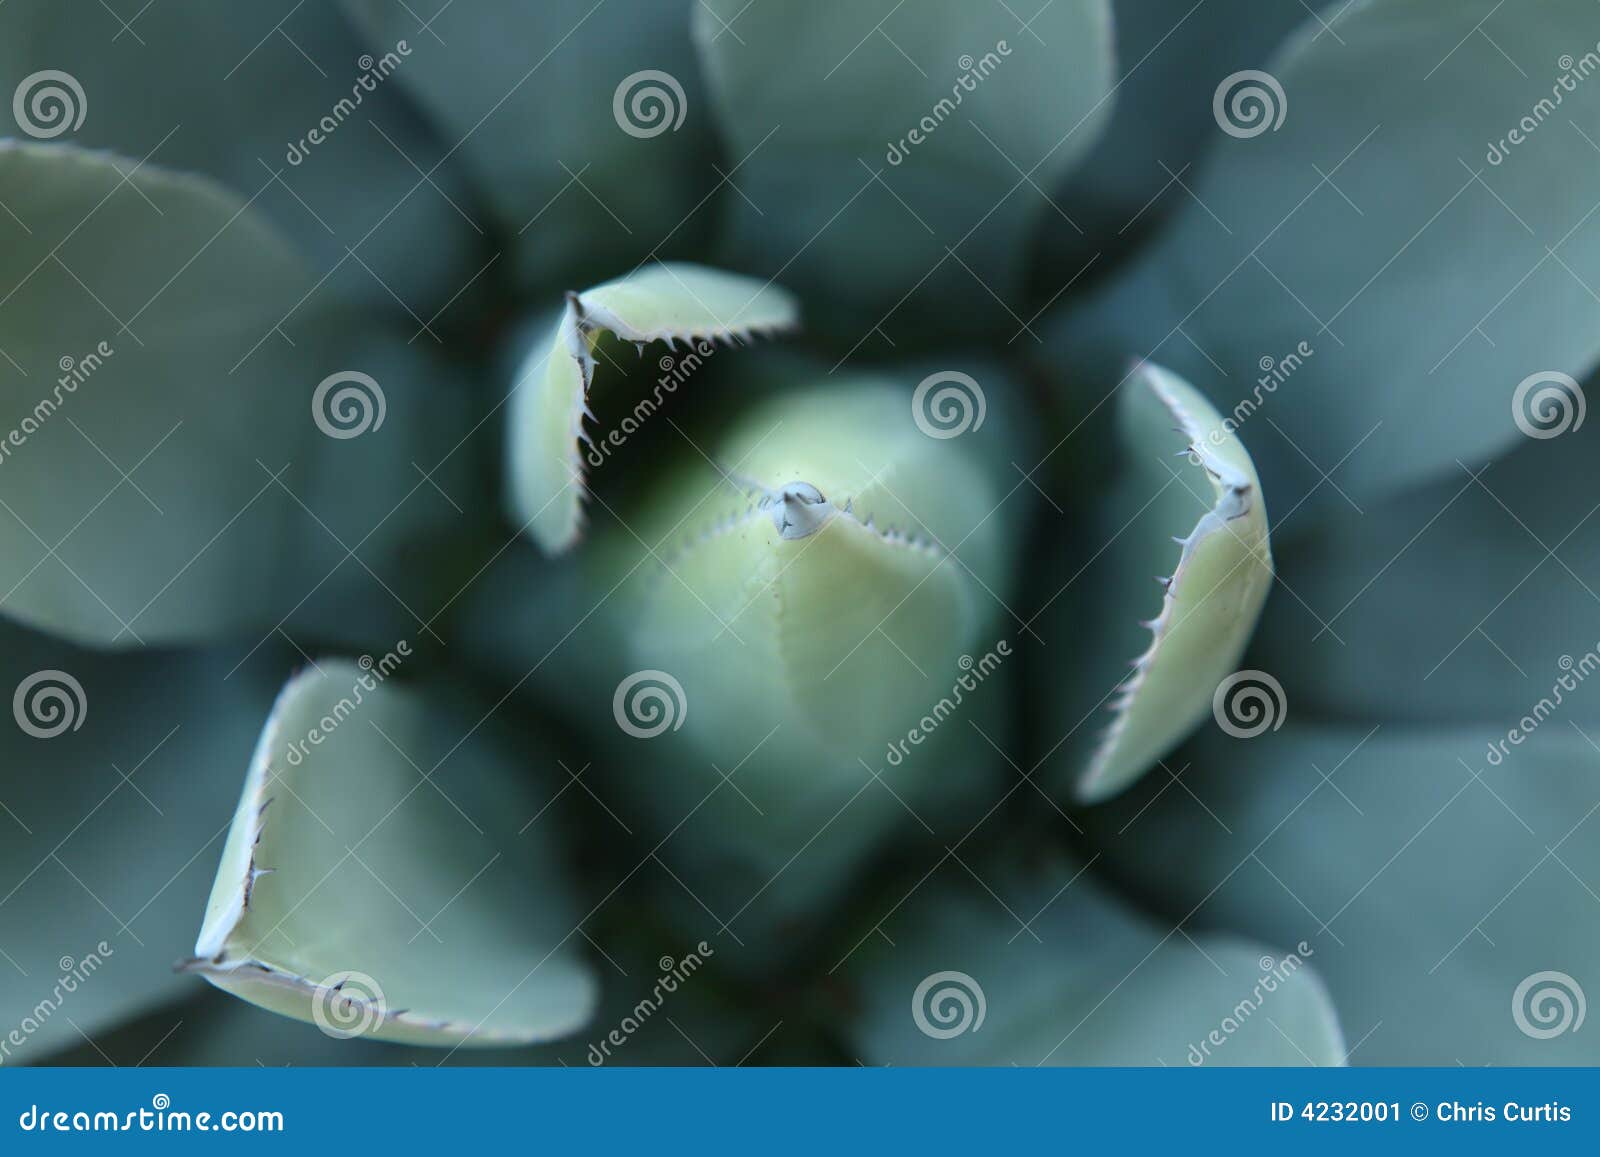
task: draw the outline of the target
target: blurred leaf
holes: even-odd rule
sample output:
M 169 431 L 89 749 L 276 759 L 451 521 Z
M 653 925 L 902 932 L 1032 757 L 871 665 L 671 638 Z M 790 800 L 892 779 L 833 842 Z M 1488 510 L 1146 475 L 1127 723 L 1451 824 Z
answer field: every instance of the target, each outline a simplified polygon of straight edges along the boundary
M 70 99 L 83 122 L 73 129 L 48 110 L 36 122 L 53 140 L 116 151 L 152 167 L 200 172 L 221 181 L 295 240 L 330 278 L 318 292 L 409 314 L 416 324 L 430 321 L 485 261 L 482 224 L 457 172 L 398 87 L 394 74 L 413 67 L 392 39 L 372 46 L 369 55 L 333 6 L 280 0 L 163 0 L 158 4 L 81 11 L 47 0 L 12 0 L 5 14 L 7 34 L 0 42 L 0 89 L 9 94 L 24 86 L 31 95 L 51 87 L 47 80 L 24 84 L 41 70 L 65 71 L 83 93 Z
M 692 251 L 710 223 L 700 212 L 720 183 L 711 163 L 712 126 L 689 41 L 688 0 L 542 0 L 537 4 L 498 0 L 459 5 L 435 0 L 419 5 L 393 0 L 344 0 L 375 47 L 407 40 L 413 51 L 395 77 L 417 95 L 453 152 L 459 149 L 514 253 L 518 283 L 546 290 L 589 281 L 597 268 L 626 266 L 663 252 Z
M 1339 509 L 1314 522 L 1304 520 L 1284 549 L 1284 589 L 1270 603 L 1253 652 L 1261 665 L 1278 676 L 1297 705 L 1332 718 L 1510 724 L 1544 700 L 1581 725 L 1600 721 L 1600 687 L 1581 684 L 1600 664 L 1600 519 L 1596 519 L 1593 479 L 1600 429 L 1588 423 L 1553 440 L 1530 440 L 1491 463 L 1456 466 L 1456 476 L 1412 489 L 1378 505 Z
M 1138 915 L 1070 861 L 1053 859 L 1042 865 L 980 865 L 979 880 L 952 865 L 905 896 L 881 921 L 882 938 L 869 933 L 851 954 L 841 974 L 856 985 L 863 1012 L 849 1030 L 864 1063 L 903 1065 L 1343 1065 L 1345 1048 L 1337 1017 L 1306 946 L 1286 952 L 1231 936 L 1189 935 Z
M 1130 452 L 1125 467 L 1095 513 L 1094 555 L 1065 560 L 1065 584 L 1051 594 L 1044 634 L 1056 677 L 1039 681 L 1051 740 L 1065 729 L 1066 740 L 1050 750 L 1062 777 L 1081 800 L 1101 800 L 1122 790 L 1176 744 L 1208 712 L 1218 683 L 1235 669 L 1265 600 L 1273 576 L 1264 499 L 1249 453 L 1207 401 L 1177 376 L 1148 363 L 1120 398 L 1120 432 Z M 1104 707 L 1114 716 L 1104 729 L 1087 724 Z M 1173 460 L 1173 446 L 1190 459 L 1185 465 Z M 1137 653 L 1130 675 L 1119 668 Z M 1155 575 L 1165 596 L 1147 583 Z
M 286 686 L 262 735 L 239 802 L 189 969 L 251 1002 L 342 1036 L 365 1035 L 417 1044 L 491 1046 L 545 1041 L 571 1034 L 587 1023 L 596 1005 L 596 979 L 571 942 L 576 923 L 552 850 L 526 828 L 542 804 L 501 735 L 415 691 L 384 681 L 394 670 L 338 661 L 302 673 Z
M 782 288 L 695 265 L 657 263 L 620 279 L 571 295 L 552 332 L 542 330 L 517 369 L 509 403 L 508 487 L 515 515 L 545 551 L 556 554 L 571 547 L 581 532 L 586 470 L 580 442 L 590 440 L 583 426 L 596 365 L 595 344 L 602 331 L 636 344 L 682 341 L 689 349 L 679 373 L 691 373 L 719 340 L 729 343 L 792 328 L 798 324 L 798 305 Z M 648 418 L 662 401 L 660 389 L 642 405 L 639 413 Z
M 206 862 L 220 846 L 233 793 L 226 777 L 209 772 L 243 763 L 273 691 L 248 668 L 228 676 L 233 659 L 216 653 L 112 655 L 84 650 L 0 620 L 0 692 L 13 711 L 0 719 L 0 1002 L 0 1061 L 33 1062 L 172 998 L 188 986 L 171 968 L 192 935 L 194 913 L 206 894 Z
M 0 467 L 7 481 L 0 503 L 0 600 L 9 614 L 81 641 L 114 645 L 204 639 L 230 632 L 337 619 L 356 629 L 375 619 L 379 639 L 422 628 L 423 616 L 400 591 L 431 573 L 403 557 L 402 544 L 466 522 L 459 501 L 483 511 L 467 492 L 467 395 L 444 386 L 447 369 L 363 317 L 300 308 L 312 277 L 278 236 L 239 203 L 203 180 L 68 146 L 0 145 L 0 196 L 15 219 L 0 256 L 0 280 L 15 287 L 0 303 L 6 410 Z M 369 608 L 352 622 L 350 594 Z
M 732 251 L 741 267 L 781 277 L 805 293 L 821 327 L 855 340 L 898 314 L 971 331 L 1023 326 L 1021 291 L 1030 240 L 1045 213 L 1059 213 L 1043 193 L 1087 151 L 1109 116 L 1112 64 L 1110 19 L 1106 0 L 1056 0 L 1025 20 L 1003 5 L 933 0 L 906 9 L 891 0 L 827 4 L 707 0 L 694 9 L 696 39 L 729 146 L 739 198 L 733 201 Z
M 1587 161 L 1600 139 L 1600 89 L 1564 69 L 1596 39 L 1588 0 L 1553 0 L 1533 20 L 1494 0 L 1365 0 L 1342 8 L 1326 28 L 1311 20 L 1260 77 L 1235 77 L 1219 95 L 1216 153 L 1192 186 L 1193 198 L 1140 263 L 1054 329 L 1052 357 L 1075 371 L 1086 395 L 1103 395 L 1131 356 L 1154 357 L 1174 367 L 1227 411 L 1276 428 L 1253 442 L 1253 454 L 1285 510 L 1307 496 L 1321 508 L 1341 502 L 1336 487 L 1360 503 L 1454 470 L 1454 460 L 1481 457 L 1517 439 L 1510 403 L 1519 382 L 1553 370 L 1581 376 L 1600 353 L 1600 316 L 1591 287 L 1600 269 L 1600 184 Z
M 1071 171 L 1056 198 L 1066 214 L 1045 214 L 1042 242 L 1062 265 L 1049 293 L 1092 263 L 1098 273 L 1172 211 L 1189 202 L 1185 188 L 1197 179 L 1193 168 L 1215 141 L 1211 99 L 1219 79 L 1239 69 L 1262 67 L 1272 50 L 1296 27 L 1313 23 L 1313 13 L 1300 3 L 1263 0 L 1111 0 L 1118 72 L 1111 118 L 1082 162 Z M 1309 9 L 1338 6 L 1313 2 Z
M 1291 721 L 1251 739 L 1227 739 L 1212 731 L 1185 750 L 1184 791 L 1147 783 L 1112 806 L 1089 813 L 1106 863 L 1194 926 L 1223 926 L 1278 943 L 1308 940 L 1352 1041 L 1352 1062 L 1371 1065 L 1595 1064 L 1599 1037 L 1589 1031 L 1532 1036 L 1521 1025 L 1543 1029 L 1535 1010 L 1512 1000 L 1526 978 L 1558 970 L 1592 995 L 1600 984 L 1600 922 L 1595 919 L 1600 871 L 1600 843 L 1592 837 L 1600 804 L 1600 748 L 1566 722 L 1550 721 L 1497 765 L 1485 759 L 1489 744 L 1507 736 L 1499 721 L 1448 730 L 1306 725 Z

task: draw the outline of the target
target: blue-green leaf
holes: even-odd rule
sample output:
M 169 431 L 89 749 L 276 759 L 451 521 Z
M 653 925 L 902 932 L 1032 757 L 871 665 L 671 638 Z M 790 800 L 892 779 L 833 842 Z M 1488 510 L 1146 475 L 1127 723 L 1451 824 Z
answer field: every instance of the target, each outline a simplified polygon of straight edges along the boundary
M 907 8 L 887 0 L 820 6 L 786 0 L 751 5 L 739 0 L 707 0 L 695 9 L 696 39 L 735 164 L 732 251 L 741 267 L 781 277 L 815 300 L 814 313 L 824 327 L 861 339 L 876 322 L 896 333 L 895 322 L 918 316 L 965 327 L 1025 326 L 1021 292 L 1029 240 L 1044 214 L 1058 212 L 1043 194 L 1090 146 L 1109 115 L 1112 74 L 1110 18 L 1106 0 L 1056 0 L 1025 20 L 1002 5 L 939 0 Z
M 839 973 L 857 986 L 863 1013 L 847 1030 L 866 1063 L 902 1065 L 1343 1065 L 1345 1042 L 1309 945 L 1288 943 L 1283 950 L 1229 935 L 1191 935 L 1138 914 L 1075 864 L 1053 854 L 1040 863 L 979 864 L 968 873 L 951 864 L 907 894 L 851 952 Z
M 430 530 L 466 524 L 468 466 L 478 444 L 465 441 L 467 399 L 421 345 L 408 345 L 370 319 L 304 304 L 316 280 L 283 240 L 244 205 L 207 182 L 117 157 L 58 146 L 0 144 L 0 197 L 11 213 L 0 220 L 0 280 L 12 287 L 0 304 L 0 470 L 0 607 L 13 616 L 86 642 L 127 646 L 310 623 L 344 620 L 357 640 L 371 637 L 360 624 L 375 618 L 382 639 L 400 630 L 422 634 L 428 613 L 405 584 L 431 572 L 402 553 Z M 321 612 L 341 592 L 355 594 L 368 609 L 357 621 Z
M 1219 95 L 1214 154 L 1192 187 L 1194 198 L 1141 262 L 1084 309 L 1067 314 L 1055 333 L 1055 353 L 1099 394 L 1118 381 L 1128 356 L 1149 356 L 1173 365 L 1219 405 L 1272 433 L 1253 440 L 1252 449 L 1285 510 L 1307 495 L 1324 508 L 1350 499 L 1361 504 L 1412 482 L 1438 477 L 1516 440 L 1509 403 L 1520 382 L 1545 371 L 1581 376 L 1600 354 L 1600 317 L 1591 288 L 1600 269 L 1600 182 L 1590 179 L 1600 134 L 1600 87 L 1584 79 L 1584 51 L 1595 43 L 1593 6 L 1585 0 L 1552 0 L 1533 18 L 1495 0 L 1357 0 L 1322 25 L 1312 19 L 1259 76 L 1235 76 Z
M 1600 853 L 1593 829 L 1600 806 L 1600 747 L 1568 720 L 1551 720 L 1497 762 L 1487 752 L 1506 737 L 1511 718 L 1452 728 L 1305 724 L 1291 715 L 1287 726 L 1243 740 L 1212 733 L 1183 750 L 1182 788 L 1152 782 L 1093 816 L 1102 861 L 1163 902 L 1170 917 L 1198 927 L 1226 927 L 1276 943 L 1309 942 L 1352 1042 L 1352 1063 L 1386 1065 L 1593 1064 L 1600 1052 L 1596 1034 L 1576 1030 L 1576 993 L 1599 985 L 1600 923 L 1594 920 Z M 1571 1011 L 1563 1018 L 1555 991 L 1564 987 Z
M 346 6 L 376 46 L 408 40 L 413 51 L 395 79 L 412 90 L 472 174 L 500 230 L 511 238 L 518 281 L 548 290 L 590 282 L 597 269 L 623 268 L 649 256 L 690 251 L 711 224 L 706 205 L 721 181 L 711 163 L 712 124 L 689 43 L 688 0 L 608 0 L 544 0 L 536 5 L 507 0 L 462 4 L 410 5 L 394 0 L 346 0 Z
M 191 942 L 194 914 L 206 896 L 209 862 L 221 846 L 235 789 L 217 772 L 245 761 L 273 692 L 255 664 L 230 674 L 235 657 L 218 653 L 113 655 L 83 650 L 0 620 L 0 698 L 11 710 L 0 716 L 0 1007 L 7 1035 L 0 1038 L 0 1063 L 33 1062 L 178 996 L 189 984 L 171 970 Z
M 151 166 L 206 174 L 227 185 L 313 257 L 325 281 L 318 295 L 375 305 L 405 317 L 412 333 L 425 323 L 440 328 L 455 318 L 440 311 L 487 261 L 486 222 L 446 151 L 405 98 L 398 80 L 421 54 L 421 37 L 400 35 L 364 46 L 332 5 L 276 0 L 184 0 L 81 11 L 46 0 L 10 0 L 0 47 L 0 91 L 39 97 L 52 87 L 68 96 L 58 120 L 47 97 L 16 134 L 111 150 Z M 33 77 L 46 70 L 68 75 L 78 90 Z

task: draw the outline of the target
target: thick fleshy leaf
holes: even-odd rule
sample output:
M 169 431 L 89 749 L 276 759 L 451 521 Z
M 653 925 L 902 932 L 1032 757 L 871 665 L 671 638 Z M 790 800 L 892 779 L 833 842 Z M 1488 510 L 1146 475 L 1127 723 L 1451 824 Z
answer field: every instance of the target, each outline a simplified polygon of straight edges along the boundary
M 741 266 L 783 278 L 807 293 L 824 328 L 864 340 L 877 325 L 928 317 L 963 328 L 1025 327 L 1021 293 L 1030 239 L 1044 214 L 1058 212 L 1044 194 L 1092 144 L 1109 115 L 1113 60 L 1107 0 L 1058 0 L 1023 18 L 1003 5 L 937 0 L 905 8 L 891 0 L 826 4 L 708 0 L 695 8 L 696 38 L 735 164 L 733 178 L 743 196 L 731 202 L 733 252 Z
M 691 252 L 710 224 L 706 206 L 722 180 L 712 162 L 712 125 L 689 40 L 688 2 L 650 0 L 542 0 L 537 4 L 500 0 L 458 5 L 435 0 L 419 5 L 391 0 L 346 0 L 345 6 L 377 47 L 408 41 L 413 50 L 394 80 L 414 92 L 445 140 L 460 152 L 501 231 L 511 237 L 519 281 L 545 290 L 590 279 L 597 268 L 622 267 L 661 253 Z
M 1485 755 L 1507 733 L 1499 722 L 1437 731 L 1359 725 L 1311 726 L 1292 720 L 1279 731 L 1237 740 L 1212 732 L 1186 749 L 1182 790 L 1149 781 L 1116 805 L 1090 813 L 1103 859 L 1191 926 L 1230 928 L 1277 943 L 1308 940 L 1352 1042 L 1353 1064 L 1593 1064 L 1600 1037 L 1579 1029 L 1578 1008 L 1600 983 L 1600 843 L 1593 838 L 1600 805 L 1600 748 L 1567 722 L 1548 724 L 1497 764 Z
M 0 974 L 0 1014 L 7 1034 L 0 1037 L 0 1063 L 30 1063 L 145 1012 L 189 987 L 171 968 L 192 939 L 194 914 L 206 896 L 209 863 L 223 841 L 234 789 L 212 771 L 245 761 L 273 691 L 254 664 L 227 677 L 234 658 L 216 653 L 115 655 L 82 650 L 13 624 L 0 622 L 0 692 L 12 713 L 0 717 Z
M 6 410 L 0 473 L 6 480 L 0 513 L 0 605 L 11 615 L 83 641 L 116 645 L 197 639 L 315 619 L 319 605 L 339 591 L 352 592 L 381 615 L 379 639 L 419 629 L 425 610 L 400 591 L 431 572 L 409 564 L 402 551 L 425 532 L 464 524 L 457 498 L 485 513 L 467 494 L 466 397 L 436 380 L 447 372 L 425 353 L 359 317 L 301 307 L 314 279 L 283 242 L 245 206 L 204 181 L 62 146 L 4 145 L 0 147 L 0 195 L 11 215 L 0 220 L 0 280 L 12 288 L 0 302 L 0 386 Z
M 1091 559 L 1067 561 L 1071 571 L 1050 600 L 1058 609 L 1044 629 L 1047 661 L 1065 668 L 1045 683 L 1044 709 L 1057 745 L 1051 750 L 1074 794 L 1084 800 L 1101 800 L 1125 788 L 1177 743 L 1209 711 L 1219 682 L 1235 670 L 1271 585 L 1272 567 L 1264 497 L 1251 458 L 1228 424 L 1196 390 L 1160 367 L 1145 365 L 1120 398 L 1120 432 L 1128 450 L 1125 468 L 1094 517 L 1101 544 Z M 1149 631 L 1148 643 L 1132 662 L 1131 674 L 1089 658 L 1113 656 L 1118 667 L 1133 655 L 1138 631 Z M 1085 722 L 1106 707 L 1113 715 L 1103 729 Z M 1148 584 L 1154 575 L 1165 594 Z
M 1141 916 L 1066 858 L 1051 857 L 1041 864 L 979 865 L 974 875 L 948 864 L 907 893 L 858 944 L 838 971 L 857 988 L 854 999 L 864 1010 L 848 1031 L 864 1063 L 900 1065 L 1343 1065 L 1345 1046 L 1333 1006 L 1315 970 L 1321 959 L 1308 944 L 1287 945 L 1285 951 L 1229 935 L 1191 935 Z
M 1056 197 L 1065 215 L 1045 214 L 1044 242 L 1060 262 L 1060 280 L 1048 287 L 1051 292 L 1092 262 L 1100 272 L 1112 258 L 1189 200 L 1186 189 L 1198 178 L 1194 168 L 1215 138 L 1211 98 L 1220 79 L 1238 70 L 1261 67 L 1293 29 L 1314 19 L 1305 6 L 1275 0 L 1111 0 L 1117 72 L 1111 118 L 1082 163 L 1075 168 Z
M 1283 551 L 1284 590 L 1269 603 L 1252 660 L 1279 678 L 1295 707 L 1328 717 L 1409 722 L 1488 722 L 1510 727 L 1527 713 L 1541 721 L 1555 713 L 1584 725 L 1600 721 L 1600 685 L 1583 685 L 1600 667 L 1600 522 L 1595 516 L 1594 465 L 1600 449 L 1600 427 L 1590 421 L 1553 439 L 1530 439 L 1490 464 L 1462 463 L 1453 477 L 1419 487 L 1376 506 L 1344 509 L 1298 525 Z
M 703 410 L 681 426 L 687 446 L 671 467 L 661 455 L 641 503 L 596 502 L 596 537 L 578 562 L 540 569 L 509 551 L 463 601 L 472 653 L 593 727 L 597 789 L 630 828 L 669 837 L 667 896 L 699 936 L 729 926 L 745 947 L 729 955 L 729 968 L 814 950 L 816 937 L 798 934 L 868 855 L 896 835 L 930 831 L 955 839 L 971 825 L 966 810 L 998 799 L 1008 736 L 1006 686 L 1021 640 L 1013 634 L 1010 540 L 1030 511 L 1028 490 L 1008 478 L 1011 455 L 1023 453 L 1003 405 L 1015 384 L 993 369 L 973 370 L 988 398 L 981 425 L 973 404 L 958 437 L 925 435 L 910 380 L 840 374 L 751 352 L 739 360 L 743 387 L 758 394 L 731 423 Z
M 551 333 L 542 329 L 518 367 L 508 408 L 508 486 L 515 515 L 545 551 L 559 552 L 572 546 L 582 529 L 582 501 L 586 494 L 583 420 L 589 412 L 587 399 L 597 365 L 593 346 L 602 332 L 632 343 L 684 342 L 698 360 L 703 346 L 787 330 L 799 323 L 795 299 L 776 286 L 695 265 L 656 263 L 620 279 L 571 295 Z
M 643 937 L 609 936 L 599 942 L 606 956 L 602 999 L 587 1030 L 549 1044 L 493 1049 L 442 1049 L 331 1035 L 315 1026 L 275 1014 L 206 987 L 186 1001 L 163 1007 L 135 1022 L 48 1055 L 37 1049 L 24 1058 L 34 1064 L 83 1066 L 141 1064 L 145 1067 L 408 1066 L 697 1066 L 754 1063 L 756 1046 L 782 1043 L 795 1036 L 782 1009 L 770 1016 L 731 1001 L 714 969 L 715 957 L 701 957 L 697 944 L 665 954 L 666 940 L 649 945 Z
M 251 1002 L 344 1036 L 363 1035 L 418 1044 L 489 1046 L 546 1041 L 571 1034 L 588 1022 L 596 1002 L 596 979 L 571 941 L 577 923 L 553 851 L 529 825 L 543 802 L 501 734 L 424 692 L 385 681 L 405 659 L 392 653 L 373 666 L 338 661 L 304 672 L 287 684 L 260 738 L 227 840 L 189 969 Z
M 279 0 L 175 0 L 115 12 L 105 6 L 86 13 L 47 0 L 11 0 L 5 15 L 6 36 L 0 39 L 0 91 L 40 102 L 17 133 L 114 151 L 150 166 L 202 173 L 221 181 L 294 239 L 328 277 L 318 292 L 402 312 L 413 329 L 448 324 L 438 313 L 487 261 L 483 222 L 445 148 L 454 141 L 437 141 L 399 88 L 399 79 L 423 53 L 426 33 L 363 46 L 333 5 Z M 66 73 L 74 87 L 40 72 Z
M 1476 459 L 1516 440 L 1510 402 L 1521 382 L 1548 371 L 1582 376 L 1600 353 L 1600 312 L 1590 288 L 1600 274 L 1600 181 L 1589 163 L 1600 137 L 1600 87 L 1583 81 L 1571 56 L 1593 42 L 1594 7 L 1585 0 L 1553 0 L 1532 19 L 1496 1 L 1359 0 L 1321 24 L 1309 22 L 1261 76 L 1243 76 L 1218 96 L 1216 152 L 1193 187 L 1194 198 L 1141 262 L 1086 307 L 1067 314 L 1052 338 L 1053 354 L 1095 393 L 1117 382 L 1130 355 L 1170 363 L 1216 402 L 1269 434 L 1252 440 L 1253 453 L 1285 510 L 1309 494 L 1317 505 L 1340 504 L 1339 489 L 1360 505 L 1410 483 L 1455 472 L 1455 459 Z

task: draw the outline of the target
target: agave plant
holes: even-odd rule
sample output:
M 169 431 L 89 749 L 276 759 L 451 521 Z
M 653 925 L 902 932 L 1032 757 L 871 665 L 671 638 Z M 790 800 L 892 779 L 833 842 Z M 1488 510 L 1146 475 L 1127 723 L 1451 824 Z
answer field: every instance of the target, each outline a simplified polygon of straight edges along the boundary
M 1359 0 L 1314 7 L 1263 1 L 671 0 L 104 4 L 86 16 L 42 0 L 0 8 L 0 77 L 17 129 L 0 151 L 0 630 L 13 709 L 0 766 L 0 1061 L 182 1063 L 1587 1064 L 1584 988 L 1600 983 L 1600 708 L 1593 444 L 1581 381 L 1600 357 L 1600 13 L 1587 1 Z

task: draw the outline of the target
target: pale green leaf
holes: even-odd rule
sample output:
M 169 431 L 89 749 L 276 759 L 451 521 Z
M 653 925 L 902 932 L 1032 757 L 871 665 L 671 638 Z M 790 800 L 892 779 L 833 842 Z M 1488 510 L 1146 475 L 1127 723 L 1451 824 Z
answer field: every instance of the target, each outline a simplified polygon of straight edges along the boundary
M 798 306 L 780 287 L 699 266 L 656 263 L 617 280 L 571 295 L 551 333 L 535 342 L 517 370 L 508 408 L 508 489 L 515 514 L 544 550 L 555 553 L 568 549 L 581 534 L 585 471 L 583 422 L 596 365 L 594 342 L 602 331 L 633 343 L 685 342 L 693 352 L 706 343 L 729 342 L 790 329 L 798 324 Z
M 1066 558 L 1050 590 L 1043 624 L 1047 661 L 1059 665 L 1059 679 L 1042 684 L 1038 699 L 1047 714 L 1051 756 L 1075 797 L 1096 802 L 1122 790 L 1178 743 L 1210 710 L 1217 687 L 1237 666 L 1271 586 L 1272 564 L 1264 496 L 1250 456 L 1231 428 L 1200 393 L 1165 369 L 1146 363 L 1119 396 L 1118 432 L 1124 445 L 1122 469 L 1091 515 L 1092 535 L 1084 558 Z M 1093 722 L 1108 709 L 1113 717 L 1105 728 Z M 1131 660 L 1131 674 L 1116 669 Z
M 482 721 L 387 680 L 404 658 L 391 654 L 373 668 L 337 661 L 299 674 L 284 690 L 252 758 L 189 969 L 251 1002 L 334 1032 L 421 1044 L 490 1046 L 547 1041 L 573 1033 L 589 1021 L 597 998 L 595 977 L 571 941 L 577 920 L 553 851 L 530 823 L 545 802 L 523 759 Z

